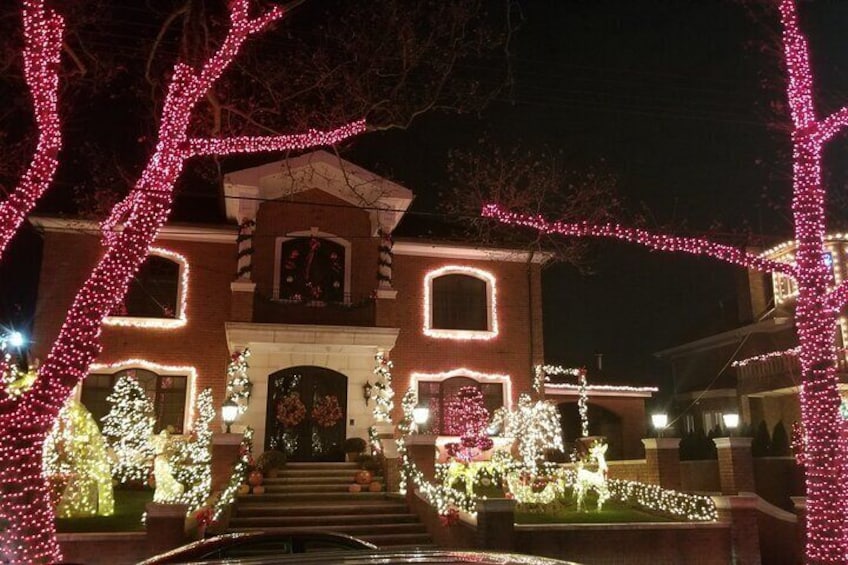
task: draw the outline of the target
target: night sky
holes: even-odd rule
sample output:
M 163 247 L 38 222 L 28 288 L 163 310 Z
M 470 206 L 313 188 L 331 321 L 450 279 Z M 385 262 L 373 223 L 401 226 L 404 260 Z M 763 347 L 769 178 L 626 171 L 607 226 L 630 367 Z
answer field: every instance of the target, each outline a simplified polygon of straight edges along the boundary
M 745 2 L 712 0 L 520 1 L 525 19 L 511 46 L 515 85 L 480 116 L 425 116 L 408 130 L 371 134 L 356 143 L 346 158 L 409 187 L 417 194 L 412 212 L 433 212 L 446 179 L 447 152 L 454 147 L 472 147 L 481 136 L 529 148 L 544 145 L 561 150 L 575 170 L 601 164 L 618 177 L 618 188 L 633 213 L 647 210 L 645 227 L 672 226 L 689 235 L 711 233 L 729 243 L 783 240 L 791 233 L 785 204 L 791 189 L 787 137 L 778 130 L 785 121 L 782 104 L 783 73 L 770 42 L 778 31 L 776 17 L 748 7 Z M 594 246 L 584 268 L 594 272 L 589 276 L 568 265 L 550 265 L 544 278 L 546 360 L 569 365 L 594 365 L 596 353 L 604 354 L 605 379 L 626 382 L 656 382 L 665 367 L 654 363 L 652 353 L 733 325 L 736 314 L 736 270 L 705 259 L 656 254 L 620 244 L 604 243 Z M 803 26 L 811 40 L 813 64 L 819 76 L 820 108 L 830 110 L 848 101 L 847 40 L 842 37 L 848 26 L 848 1 L 801 2 Z M 839 141 L 828 150 L 829 182 L 837 193 L 844 192 L 844 141 Z M 5 312 L 29 301 L 26 291 L 12 293 L 4 289 Z

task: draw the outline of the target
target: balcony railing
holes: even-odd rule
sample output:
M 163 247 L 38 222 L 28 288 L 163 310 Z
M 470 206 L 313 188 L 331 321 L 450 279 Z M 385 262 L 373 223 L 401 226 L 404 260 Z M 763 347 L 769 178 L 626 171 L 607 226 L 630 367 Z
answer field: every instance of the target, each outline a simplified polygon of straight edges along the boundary
M 254 322 L 261 323 L 328 325 L 373 327 L 376 323 L 375 308 L 375 302 L 373 296 L 363 296 L 345 295 L 344 302 L 275 300 L 257 292 L 254 299 Z
M 774 357 L 737 368 L 738 387 L 741 394 L 755 394 L 799 385 L 801 381 L 801 371 L 798 357 L 793 355 Z M 841 374 L 848 370 L 848 358 L 844 349 L 839 349 L 837 353 L 837 369 Z

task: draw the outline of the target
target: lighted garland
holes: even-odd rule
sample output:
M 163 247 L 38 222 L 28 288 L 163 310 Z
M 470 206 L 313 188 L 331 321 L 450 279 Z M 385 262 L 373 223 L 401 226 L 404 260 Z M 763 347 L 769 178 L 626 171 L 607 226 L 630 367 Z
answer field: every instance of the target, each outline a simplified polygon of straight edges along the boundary
M 248 376 L 250 351 L 248 347 L 240 352 L 235 352 L 232 356 L 227 368 L 227 393 L 226 397 L 234 401 L 239 407 L 239 413 L 244 413 L 247 409 L 252 388 L 252 384 Z
M 103 319 L 124 299 L 132 279 L 149 253 L 150 247 L 171 213 L 174 187 L 188 158 L 201 155 L 225 155 L 248 152 L 297 150 L 338 142 L 365 129 L 365 122 L 360 120 L 329 131 L 310 131 L 304 134 L 261 137 L 236 137 L 224 139 L 190 138 L 189 131 L 193 111 L 235 58 L 246 40 L 283 16 L 282 8 L 274 7 L 255 18 L 250 16 L 250 0 L 231 0 L 228 4 L 230 25 L 226 36 L 216 52 L 196 69 L 182 62 L 175 65 L 162 107 L 155 149 L 132 191 L 117 205 L 102 225 L 104 244 L 103 253 L 69 308 L 66 319 L 32 388 L 13 406 L 7 398 L 1 398 L 5 441 L 0 446 L 0 459 L 5 462 L 0 479 L 5 488 L 0 507 L 0 523 L 6 524 L 6 533 L 0 540 L 0 553 L 14 562 L 62 561 L 55 533 L 54 516 L 41 472 L 43 442 L 72 389 L 84 379 L 92 362 L 101 350 L 100 336 Z M 40 2 L 24 1 L 25 35 L 28 41 L 49 45 L 61 20 L 44 11 Z M 27 18 L 35 18 L 44 23 L 28 27 Z M 9 229 L 7 224 L 0 224 L 3 230 Z
M 588 404 L 588 386 L 586 376 L 587 372 L 585 368 L 565 368 L 560 366 L 550 365 L 536 365 L 535 370 L 533 388 L 539 394 L 543 394 L 546 386 L 558 386 L 549 384 L 549 376 L 555 376 L 564 375 L 577 377 L 578 381 L 577 387 L 578 397 L 578 411 L 581 423 L 581 437 L 589 437 Z
M 392 386 L 392 377 L 391 372 L 393 365 L 391 361 L 386 358 L 385 353 L 381 351 L 375 355 L 375 366 L 374 373 L 376 377 L 374 399 L 375 403 L 373 413 L 375 421 L 379 423 L 391 423 L 391 412 L 394 407 L 393 399 L 394 393 Z
M 194 512 L 202 507 L 210 496 L 211 490 L 212 431 L 211 424 L 215 417 L 215 409 L 211 389 L 207 388 L 199 393 L 194 409 L 196 413 L 194 429 L 188 434 L 188 439 L 184 441 L 177 441 L 175 449 L 171 459 L 171 465 L 175 479 L 185 488 L 174 502 L 188 505 L 190 513 Z
M 382 441 L 375 425 L 368 428 L 369 441 L 372 455 L 378 455 L 383 453 L 383 448 Z
M 255 221 L 251 219 L 244 219 L 239 226 L 237 237 L 237 269 L 236 278 L 241 279 L 250 280 L 252 271 L 252 258 L 254 251 L 253 241 L 255 226 Z
M 253 429 L 248 426 L 245 430 L 239 449 L 239 457 L 234 466 L 228 482 L 215 501 L 213 505 L 213 511 L 212 520 L 218 520 L 226 508 L 235 500 L 239 487 L 244 483 L 251 460 Z
M 685 493 L 669 489 L 664 489 L 656 485 L 616 479 L 608 479 L 607 484 L 613 498 L 625 503 L 636 504 L 644 508 L 675 517 L 693 521 L 714 521 L 718 519 L 718 513 L 714 501 L 710 497 Z
M 119 377 L 112 391 L 105 400 L 112 405 L 110 410 L 103 419 L 103 433 L 116 459 L 113 471 L 115 479 L 121 484 L 133 481 L 145 482 L 152 468 L 154 451 L 151 441 L 155 423 L 153 405 L 145 391 L 133 376 L 128 372 Z

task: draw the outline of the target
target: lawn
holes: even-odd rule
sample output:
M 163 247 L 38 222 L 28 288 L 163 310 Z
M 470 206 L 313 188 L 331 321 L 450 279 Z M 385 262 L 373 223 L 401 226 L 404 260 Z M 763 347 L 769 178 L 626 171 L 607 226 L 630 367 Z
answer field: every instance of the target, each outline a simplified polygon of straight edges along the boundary
M 115 513 L 111 516 L 99 516 L 84 518 L 64 518 L 56 520 L 57 530 L 61 532 L 110 532 L 143 531 L 145 526 L 141 523 L 141 517 L 145 509 L 145 505 L 152 501 L 153 491 L 149 489 L 137 490 L 116 490 L 114 491 L 115 501 Z
M 666 522 L 675 521 L 666 516 L 649 512 L 617 501 L 608 500 L 601 511 L 596 511 L 594 501 L 581 512 L 577 512 L 576 505 L 572 500 L 566 499 L 558 503 L 554 503 L 543 508 L 530 510 L 530 508 L 524 509 L 521 504 L 516 510 L 515 517 L 516 523 L 523 524 L 572 523 L 617 523 L 650 522 Z

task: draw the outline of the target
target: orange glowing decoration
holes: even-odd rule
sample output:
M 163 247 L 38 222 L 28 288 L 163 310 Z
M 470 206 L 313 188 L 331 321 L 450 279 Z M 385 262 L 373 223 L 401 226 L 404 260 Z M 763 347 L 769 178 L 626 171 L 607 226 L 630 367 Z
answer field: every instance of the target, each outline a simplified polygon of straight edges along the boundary
M 844 563 L 848 554 L 846 535 L 846 510 L 848 506 L 848 476 L 846 472 L 845 442 L 838 410 L 840 399 L 837 386 L 835 337 L 839 313 L 848 301 L 848 281 L 842 281 L 831 291 L 832 274 L 826 260 L 825 229 L 825 189 L 822 184 L 821 164 L 824 145 L 848 126 L 848 105 L 824 118 L 818 118 L 813 101 L 813 77 L 810 65 L 807 40 L 800 30 L 795 0 L 780 0 L 779 7 L 783 27 L 782 40 L 789 78 L 787 93 L 793 124 L 793 212 L 795 249 L 794 263 L 782 263 L 703 239 L 674 237 L 611 224 L 565 223 L 510 211 L 496 204 L 485 205 L 482 214 L 508 224 L 531 228 L 545 233 L 569 236 L 614 238 L 640 244 L 656 250 L 704 255 L 753 270 L 778 273 L 795 279 L 798 291 L 795 316 L 799 345 L 798 354 L 802 371 L 800 398 L 802 418 L 807 440 L 805 452 L 807 505 L 805 561 L 812 563 Z
M 115 207 L 103 225 L 104 252 L 71 305 L 64 324 L 31 389 L 17 398 L 0 397 L 0 418 L 2 433 L 0 444 L 0 480 L 4 490 L 0 502 L 0 520 L 6 527 L 0 539 L 0 555 L 12 563 L 54 562 L 63 560 L 55 533 L 53 511 L 41 472 L 43 443 L 72 389 L 84 379 L 92 362 L 101 351 L 100 337 L 102 320 L 124 299 L 132 278 L 150 252 L 151 245 L 171 212 L 175 184 L 188 158 L 199 155 L 298 150 L 335 143 L 365 130 L 364 121 L 357 121 L 329 131 L 312 131 L 296 135 L 212 139 L 190 138 L 188 128 L 193 110 L 238 54 L 245 41 L 284 16 L 280 7 L 273 7 L 257 17 L 250 17 L 248 0 L 231 0 L 228 4 L 230 17 L 229 30 L 220 47 L 199 69 L 177 62 L 166 92 L 155 149 L 132 192 Z M 0 244 L 8 240 L 33 200 L 33 195 L 45 187 L 52 175 L 58 144 L 58 120 L 50 115 L 51 108 L 55 111 L 55 79 L 53 75 L 61 43 L 62 20 L 37 1 L 23 2 L 28 82 L 36 100 L 38 119 L 48 141 L 38 144 L 45 157 L 37 157 L 22 185 L 26 197 L 22 206 L 12 199 L 4 214 Z M 49 98 L 39 103 L 41 94 Z

